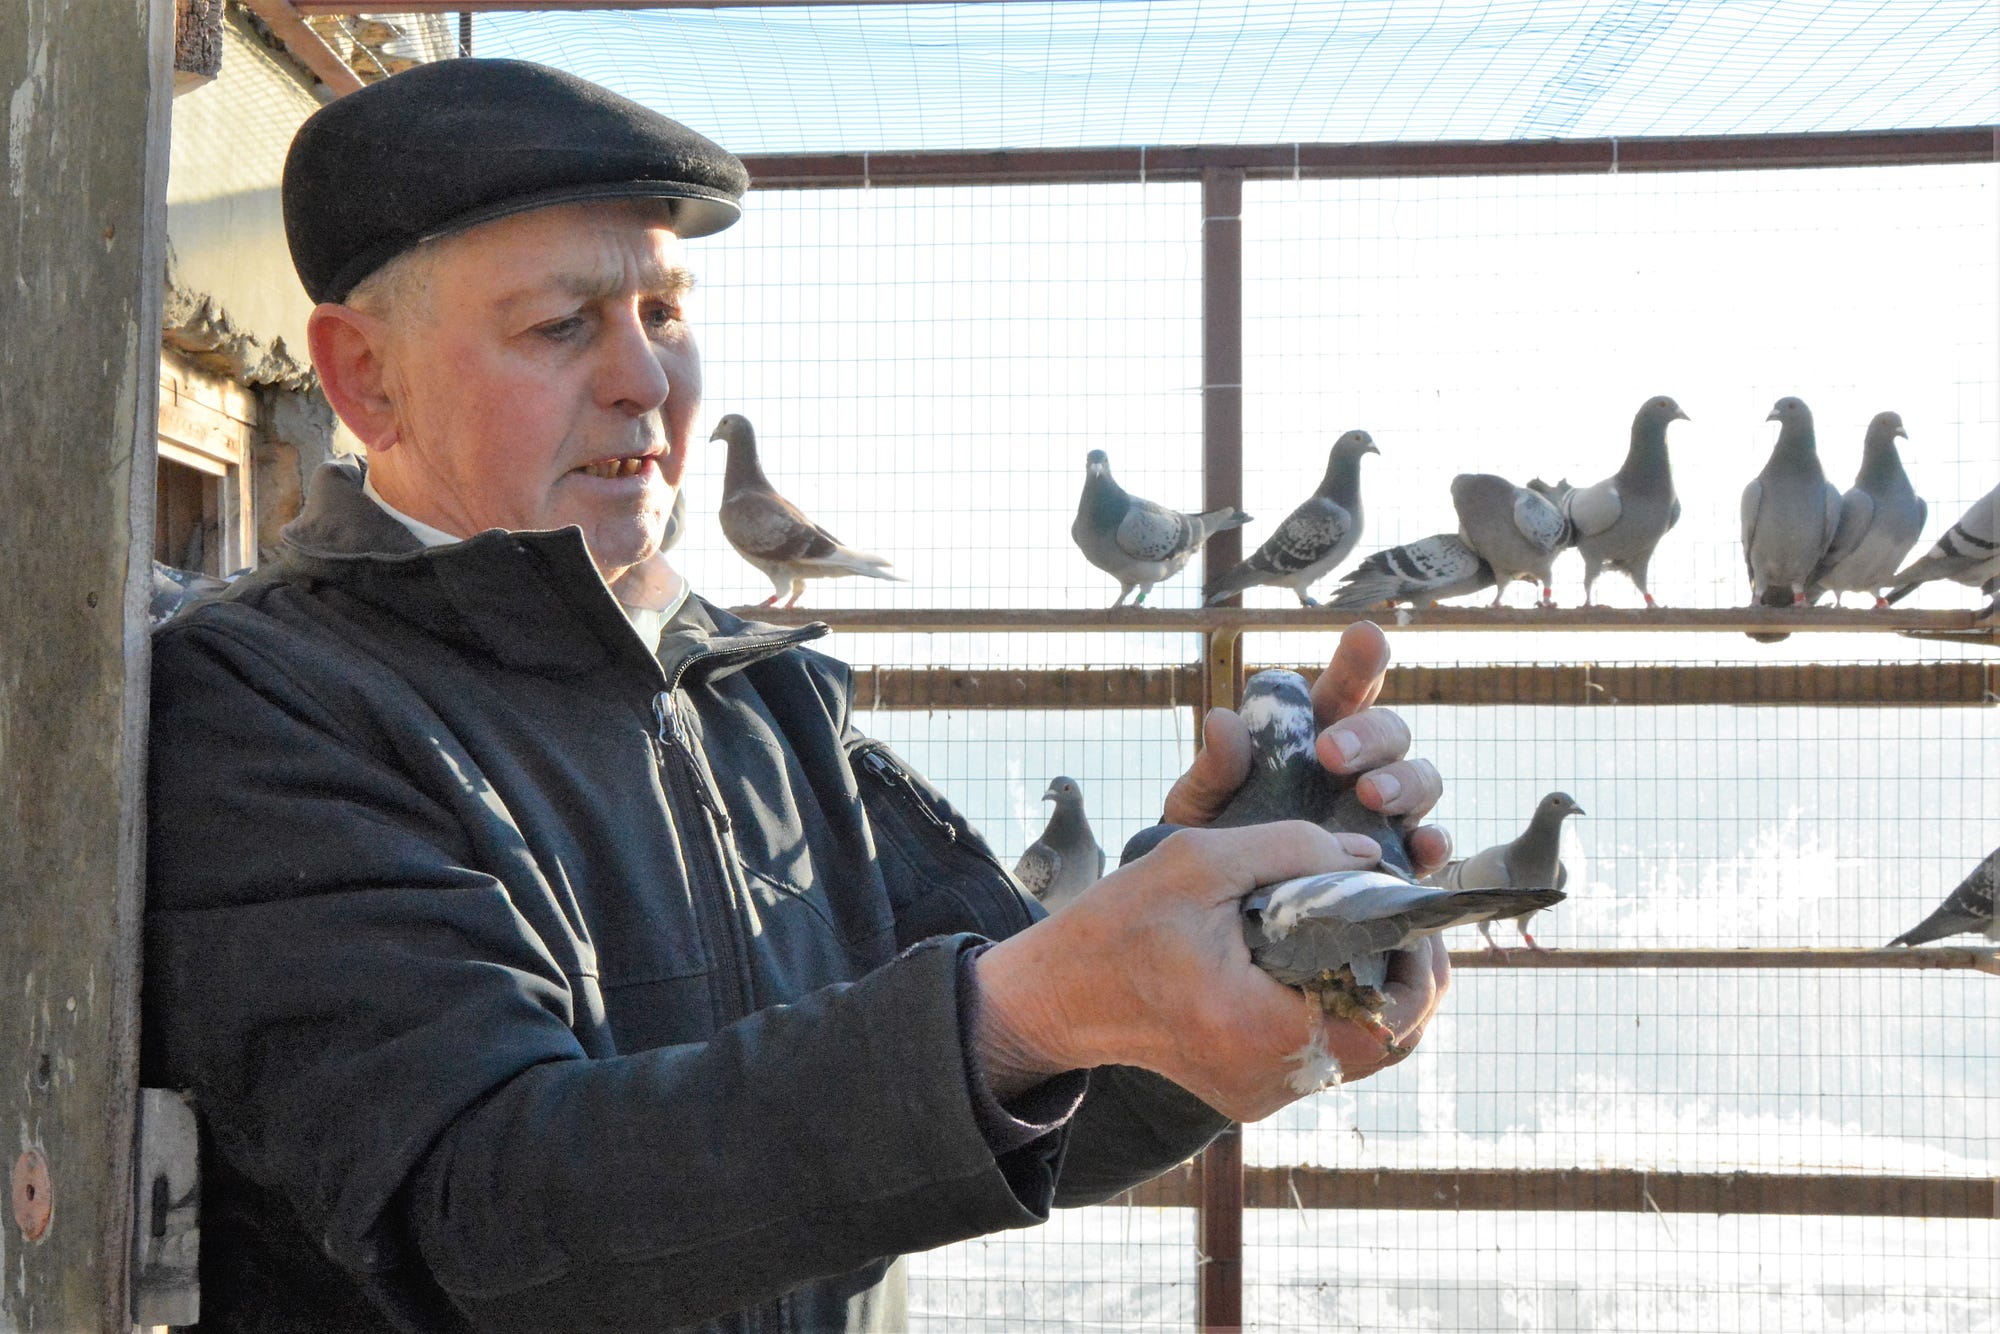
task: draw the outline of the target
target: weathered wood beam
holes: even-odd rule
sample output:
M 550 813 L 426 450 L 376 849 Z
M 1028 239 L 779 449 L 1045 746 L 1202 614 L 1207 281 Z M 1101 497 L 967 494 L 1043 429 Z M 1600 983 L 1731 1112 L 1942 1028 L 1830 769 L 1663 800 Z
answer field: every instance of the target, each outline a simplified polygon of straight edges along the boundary
M 1528 1211 L 1844 1217 L 2000 1218 L 2000 1181 L 1990 1178 L 1940 1178 L 1852 1174 L 1652 1172 L 1626 1168 L 1528 1169 L 1350 1169 L 1308 1166 L 1276 1167 L 1251 1165 L 1243 1168 L 1244 1206 L 1261 1209 L 1306 1209 L 1523 1212 Z M 1118 1203 L 1136 1207 L 1193 1207 L 1199 1188 L 1199 1172 L 1184 1165 L 1120 1197 Z
M 1453 968 L 1486 969 L 1631 970 L 1961 970 L 2000 975 L 2000 949 L 1969 947 L 1880 948 L 1845 947 L 1747 948 L 1714 947 L 1708 948 L 1568 949 L 1511 949 L 1501 953 L 1484 949 L 1452 951 Z
M 222 60 L 224 0 L 175 0 L 174 89 L 176 96 L 212 82 L 219 72 Z
M 1396 705 L 1601 707 L 1672 705 L 1914 707 L 1988 707 L 2000 705 L 2000 662 L 1949 661 L 1945 662 L 1725 666 L 1693 664 L 1396 666 L 1390 669 L 1380 701 Z M 859 708 L 900 710 L 967 709 L 1138 709 L 1183 707 L 1201 701 L 1203 674 L 1198 664 L 1169 667 L 1043 668 L 877 667 L 855 669 L 854 689 Z M 1320 664 L 1298 664 L 1292 669 L 1311 676 Z
M 1974 611 L 1887 609 L 1662 608 L 1658 610 L 1594 607 L 1548 609 L 1442 605 L 1397 611 L 1333 611 L 1323 608 L 989 608 L 873 609 L 742 607 L 735 610 L 748 618 L 786 626 L 823 622 L 840 631 L 870 633 L 933 633 L 1075 631 L 1119 632 L 1336 631 L 1355 620 L 1371 620 L 1397 632 L 1569 633 L 1573 632 L 1726 633 L 1781 631 L 1796 633 L 1901 633 L 1923 631 L 1960 635 L 1967 643 L 2000 644 L 2000 618 L 1982 618 Z
M 243 6 L 265 23 L 277 40 L 337 97 L 360 90 L 366 84 L 304 20 L 291 0 L 240 0 Z M 379 6 L 370 6 L 371 12 L 379 12 Z

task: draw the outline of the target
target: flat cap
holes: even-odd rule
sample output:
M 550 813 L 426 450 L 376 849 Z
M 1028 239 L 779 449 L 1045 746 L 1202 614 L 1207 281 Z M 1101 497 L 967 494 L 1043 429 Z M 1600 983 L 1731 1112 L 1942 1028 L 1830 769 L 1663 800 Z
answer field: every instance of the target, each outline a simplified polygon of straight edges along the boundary
M 315 302 L 343 300 L 370 273 L 421 242 L 508 215 L 554 204 L 644 197 L 668 201 L 676 234 L 688 238 L 717 232 L 737 220 L 748 177 L 739 159 L 705 137 L 658 112 L 566 72 L 516 59 L 460 58 L 416 66 L 328 104 L 304 121 L 292 140 L 283 173 L 282 202 L 288 245 L 306 291 Z

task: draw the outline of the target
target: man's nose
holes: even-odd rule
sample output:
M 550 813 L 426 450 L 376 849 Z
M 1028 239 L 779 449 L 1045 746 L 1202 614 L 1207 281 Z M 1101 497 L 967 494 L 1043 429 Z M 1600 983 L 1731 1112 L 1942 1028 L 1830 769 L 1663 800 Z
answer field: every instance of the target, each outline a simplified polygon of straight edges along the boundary
M 612 322 L 607 332 L 604 363 L 600 369 L 600 397 L 606 404 L 636 416 L 657 410 L 667 399 L 672 384 L 662 363 L 660 350 L 649 334 L 637 309 L 626 309 Z

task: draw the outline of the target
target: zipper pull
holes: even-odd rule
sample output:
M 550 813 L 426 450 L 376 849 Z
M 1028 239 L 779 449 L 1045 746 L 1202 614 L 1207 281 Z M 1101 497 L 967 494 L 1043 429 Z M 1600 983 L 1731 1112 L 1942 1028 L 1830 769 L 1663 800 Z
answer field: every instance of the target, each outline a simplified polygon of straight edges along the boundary
M 677 757 L 699 801 L 710 813 L 720 831 L 727 832 L 733 827 L 731 821 L 719 798 L 712 789 L 695 757 L 692 743 L 673 703 L 671 693 L 663 692 L 653 698 L 658 740 Z
M 880 750 L 868 750 L 863 757 L 865 765 L 885 784 L 900 789 L 917 807 L 931 824 L 942 832 L 948 841 L 957 842 L 959 832 L 953 825 L 941 817 L 905 771 Z

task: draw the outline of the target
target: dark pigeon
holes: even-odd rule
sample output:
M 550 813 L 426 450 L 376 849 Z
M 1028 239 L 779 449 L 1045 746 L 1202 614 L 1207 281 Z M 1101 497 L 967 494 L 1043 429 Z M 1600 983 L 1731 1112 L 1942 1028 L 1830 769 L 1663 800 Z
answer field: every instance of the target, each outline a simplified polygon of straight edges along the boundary
M 1835 537 L 1806 590 L 1808 601 L 1816 603 L 1823 591 L 1834 591 L 1836 608 L 1843 593 L 1850 591 L 1871 595 L 1877 609 L 1890 605 L 1881 595 L 1917 542 L 1927 517 L 1927 503 L 1917 496 L 1905 470 L 1895 443 L 1897 437 L 1908 438 L 1901 417 L 1895 412 L 1881 412 L 1873 418 L 1865 435 L 1863 458 L 1853 486 L 1843 495 Z
M 1993 599 L 1982 615 L 2000 615 L 2000 485 L 1973 503 L 1959 521 L 1949 528 L 1924 556 L 1894 576 L 1895 587 L 1885 598 L 1891 605 L 1906 597 L 1923 583 L 1942 578 L 1977 588 Z
M 1344 561 L 1357 544 L 1363 530 L 1363 513 L 1360 491 L 1360 461 L 1366 454 L 1380 454 L 1368 432 L 1359 429 L 1346 432 L 1332 447 L 1323 477 L 1316 492 L 1292 511 L 1253 554 L 1211 584 L 1205 601 L 1211 606 L 1252 586 L 1267 585 L 1292 589 L 1303 607 L 1319 605 L 1308 593 L 1309 587 Z
M 1957 934 L 1977 931 L 1994 940 L 2000 940 L 2000 921 L 1996 921 L 1995 908 L 1996 891 L 2000 891 L 2000 848 L 1996 848 L 1949 894 L 1938 908 L 1919 924 L 1889 942 L 1891 946 L 1916 946 Z

